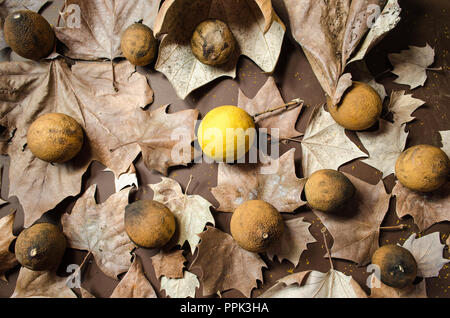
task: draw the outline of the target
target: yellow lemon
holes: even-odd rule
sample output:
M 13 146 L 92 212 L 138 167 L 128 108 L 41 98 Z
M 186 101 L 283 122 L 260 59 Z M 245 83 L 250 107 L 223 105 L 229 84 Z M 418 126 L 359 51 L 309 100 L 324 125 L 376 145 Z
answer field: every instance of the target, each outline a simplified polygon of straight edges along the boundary
M 255 124 L 253 119 L 247 112 L 240 108 L 235 106 L 225 105 L 216 108 L 207 113 L 200 125 L 198 131 L 198 141 L 204 153 L 213 160 L 220 162 L 232 162 L 240 158 L 246 154 L 253 143 L 255 136 Z

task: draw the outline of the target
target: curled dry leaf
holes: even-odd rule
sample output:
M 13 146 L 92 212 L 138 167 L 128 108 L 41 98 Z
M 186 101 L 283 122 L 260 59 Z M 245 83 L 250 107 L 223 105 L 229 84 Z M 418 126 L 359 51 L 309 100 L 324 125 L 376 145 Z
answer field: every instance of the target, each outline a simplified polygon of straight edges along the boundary
M 450 130 L 446 130 L 448 131 L 441 131 L 439 132 L 441 136 L 443 146 L 442 149 L 447 155 L 448 156 L 450 157 Z
M 407 287 L 401 289 L 388 286 L 378 280 L 373 273 L 368 279 L 371 283 L 371 293 L 369 298 L 427 298 L 426 289 L 426 284 L 424 279 L 419 283 L 415 285 L 411 285 Z
M 83 250 L 87 250 L 92 253 L 99 268 L 108 276 L 116 279 L 119 274 L 128 270 L 131 263 L 131 252 L 135 247 L 125 232 L 124 223 L 124 214 L 125 208 L 128 203 L 128 199 L 130 188 L 125 189 L 117 193 L 113 194 L 103 203 L 97 204 L 95 199 L 96 185 L 92 185 L 86 191 L 77 201 L 70 214 L 64 214 L 61 219 L 63 229 L 68 241 L 68 246 L 75 249 Z
M 265 0 L 234 0 L 230 1 L 196 0 L 168 0 L 163 3 L 155 22 L 155 36 L 162 37 L 155 69 L 163 73 L 171 83 L 179 97 L 183 99 L 191 92 L 197 88 L 206 84 L 221 76 L 235 77 L 237 61 L 240 55 L 244 55 L 250 58 L 265 72 L 273 72 L 278 59 L 285 31 L 284 26 L 274 12 L 269 1 Z M 236 41 L 236 51 L 230 60 L 221 66 L 210 66 L 203 64 L 194 57 L 190 45 L 190 38 L 196 26 L 207 18 L 214 18 L 224 21 L 230 28 Z
M 369 158 L 361 160 L 364 162 L 382 172 L 382 176 L 385 177 L 395 172 L 395 164 L 399 155 L 402 153 L 405 148 L 406 142 L 408 135 L 404 130 L 404 126 L 397 123 L 393 124 L 385 120 L 379 119 L 379 129 L 376 131 L 357 132 L 358 137 L 363 145 L 369 153 Z
M 385 4 L 385 0 L 357 1 L 346 0 L 340 1 L 294 0 L 285 0 L 284 2 L 289 16 L 291 31 L 295 40 L 301 45 L 311 65 L 314 72 L 326 94 L 331 97 L 333 104 L 337 104 L 347 88 L 351 86 L 351 80 L 349 80 L 349 73 L 343 75 L 345 66 L 370 28 L 374 27 L 365 39 L 360 51 L 356 55 L 356 59 L 362 59 L 367 52 L 391 29 L 397 24 L 400 8 L 395 0 L 390 2 L 381 15 L 377 15 L 381 10 L 380 6 Z
M 21 267 L 17 280 L 15 289 L 11 298 L 77 298 L 76 294 L 67 286 L 67 278 L 57 276 L 55 272 L 39 271 L 33 271 L 24 267 Z
M 217 229 L 212 227 L 207 227 L 207 230 L 199 235 L 201 239 L 197 256 L 192 264 L 191 269 L 197 268 L 201 270 L 202 274 L 201 278 L 203 283 L 203 295 L 205 296 L 214 294 L 231 289 L 236 289 L 243 293 L 246 297 L 250 297 L 252 289 L 257 286 L 257 280 L 263 281 L 262 271 L 262 267 L 267 267 L 258 254 L 247 251 L 237 245 L 232 236 Z
M 142 264 L 139 258 L 135 255 L 132 263 L 128 271 L 116 287 L 110 297 L 111 298 L 158 298 L 152 286 L 146 277 L 143 270 Z
M 133 186 L 138 187 L 138 182 L 135 168 L 133 164 L 132 164 L 125 173 L 120 174 L 118 177 L 114 176 L 115 192 L 118 192 L 124 188 L 128 187 L 129 186 Z M 102 171 L 106 172 L 112 172 L 112 170 L 108 168 L 107 168 Z
M 190 246 L 193 255 L 200 238 L 198 234 L 202 233 L 207 223 L 214 225 L 215 221 L 210 211 L 211 203 L 210 203 L 202 197 L 198 195 L 191 195 L 183 194 L 181 187 L 178 182 L 172 179 L 163 177 L 161 183 L 148 185 L 154 192 L 153 200 L 160 202 L 168 207 L 175 216 L 177 223 L 177 242 L 181 247 L 187 241 Z
M 397 182 L 392 191 L 392 195 L 396 196 L 396 211 L 399 218 L 402 218 L 406 215 L 411 215 L 413 218 L 415 223 L 421 232 L 424 231 L 436 223 L 450 220 L 450 181 L 437 190 L 429 193 L 422 193 L 410 190 L 397 181 Z
M 139 127 L 148 121 L 150 116 L 140 108 L 153 101 L 153 93 L 144 76 L 135 72 L 133 67 L 127 62 L 116 64 L 116 84 L 120 89 L 120 94 L 114 91 L 110 84 L 110 69 L 105 63 L 78 63 L 70 70 L 67 64 L 60 59 L 44 63 L 9 62 L 0 64 L 0 124 L 5 127 L 5 139 L 10 141 L 2 143 L 2 153 L 10 154 L 12 164 L 9 171 L 10 195 L 17 196 L 24 210 L 24 226 L 28 227 L 45 212 L 53 208 L 66 197 L 77 195 L 81 187 L 81 178 L 91 161 L 95 159 L 111 169 L 117 175 L 126 171 L 140 151 L 138 144 L 131 144 L 111 153 L 112 146 L 136 140 L 141 133 L 134 127 Z M 34 157 L 26 145 L 26 136 L 28 128 L 38 116 L 52 112 L 59 112 L 73 117 L 83 128 L 85 135 L 85 143 L 79 155 L 69 162 L 62 164 L 49 164 Z M 25 173 L 28 177 L 22 178 Z
M 126 28 L 134 23 L 139 21 L 152 28 L 159 8 L 160 0 L 130 0 L 126 1 L 100 0 L 92 0 L 88 1 L 78 0 L 65 0 L 65 11 L 62 15 L 63 19 L 71 22 L 62 27 L 55 28 L 55 32 L 58 39 L 66 45 L 67 49 L 64 53 L 64 55 L 74 59 L 92 60 L 103 59 L 107 59 L 112 60 L 117 57 L 121 56 L 120 40 L 123 32 Z
M 371 185 L 348 174 L 345 174 L 355 186 L 355 194 L 351 201 L 344 209 L 334 214 L 313 210 L 332 235 L 334 242 L 330 252 L 332 257 L 354 261 L 356 263 L 360 265 L 365 265 L 371 261 L 372 254 L 379 248 L 379 241 L 380 227 L 389 207 L 390 195 L 386 193 L 382 180 L 376 185 Z
M 173 279 L 183 278 L 183 274 L 184 264 L 187 261 L 183 255 L 183 250 L 175 250 L 169 252 L 162 250 L 160 252 L 151 258 L 152 264 L 155 271 L 156 277 L 158 279 L 162 276 Z
M 196 275 L 186 270 L 181 278 L 168 278 L 163 276 L 161 280 L 161 290 L 165 290 L 166 295 L 172 298 L 185 298 L 189 297 L 194 298 L 195 296 L 195 292 L 196 288 L 200 286 L 200 284 Z
M 285 103 L 278 89 L 273 77 L 269 77 L 253 99 L 248 98 L 239 88 L 238 106 L 243 109 L 252 116 L 256 114 L 261 113 L 282 105 Z M 295 129 L 295 126 L 303 105 L 286 110 L 287 109 L 282 109 L 255 117 L 255 122 L 259 128 L 267 128 L 269 135 L 272 128 L 278 129 L 278 136 L 280 139 L 301 136 L 302 134 Z
M 435 232 L 425 236 L 419 237 L 414 233 L 404 242 L 403 247 L 410 251 L 416 260 L 418 269 L 418 276 L 425 278 L 434 277 L 438 276 L 441 269 L 446 263 L 450 262 L 450 260 L 443 258 L 443 252 L 446 245 L 441 244 L 439 232 Z
M 303 221 L 303 217 L 285 220 L 285 228 L 281 238 L 271 245 L 267 251 L 267 255 L 272 261 L 275 255 L 277 256 L 280 262 L 284 259 L 289 260 L 296 267 L 299 262 L 301 254 L 307 249 L 307 244 L 312 243 L 316 241 L 310 233 L 308 229 L 311 224 Z
M 295 162 L 294 157 L 295 149 L 291 149 L 279 158 L 275 159 L 265 155 L 261 151 L 259 156 L 262 162 L 256 164 L 242 164 L 228 165 L 224 163 L 219 163 L 217 187 L 211 189 L 211 192 L 220 204 L 218 210 L 224 212 L 232 212 L 242 203 L 249 200 L 263 200 L 271 204 L 281 212 L 292 212 L 299 207 L 307 203 L 301 199 L 301 194 L 306 180 L 297 178 L 295 172 Z
M 6 277 L 4 276 L 5 272 L 12 268 L 18 264 L 15 254 L 10 252 L 9 248 L 12 242 L 16 237 L 12 233 L 15 213 L 5 216 L 0 219 L 0 279 L 6 281 Z
M 427 43 L 425 47 L 409 46 L 409 50 L 404 50 L 399 53 L 393 53 L 388 55 L 390 61 L 394 67 L 393 73 L 399 77 L 393 82 L 400 84 L 409 85 L 411 90 L 425 84 L 427 77 L 426 72 L 429 66 L 434 64 L 435 50 Z
M 419 99 L 414 98 L 410 95 L 406 94 L 406 91 L 392 91 L 388 108 L 389 111 L 393 113 L 394 124 L 401 125 L 407 123 L 415 119 L 415 118 L 410 115 L 418 108 L 425 104 L 425 102 Z
M 331 269 L 326 273 L 315 271 L 307 271 L 291 274 L 281 279 L 272 287 L 260 296 L 258 298 L 366 298 L 367 296 L 363 290 L 353 278 L 333 269 Z
M 324 107 L 321 105 L 314 110 L 309 121 L 302 143 L 302 164 L 304 177 L 308 177 L 317 170 L 326 169 L 337 169 L 343 164 L 354 159 L 368 156 L 363 152 L 353 143 L 348 138 L 345 134 L 345 129 L 336 123 L 329 113 L 325 111 Z

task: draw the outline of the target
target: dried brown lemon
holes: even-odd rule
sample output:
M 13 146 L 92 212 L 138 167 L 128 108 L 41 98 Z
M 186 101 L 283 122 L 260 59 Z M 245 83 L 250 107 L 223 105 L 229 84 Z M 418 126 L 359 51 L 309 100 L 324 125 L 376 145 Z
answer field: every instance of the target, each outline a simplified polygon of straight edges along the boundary
M 229 61 L 235 49 L 235 39 L 229 27 L 222 21 L 215 19 L 209 19 L 200 23 L 196 28 L 191 37 L 191 48 L 194 55 L 199 61 L 205 64 L 214 66 L 223 64 Z
M 15 254 L 17 259 L 21 265 L 32 270 L 36 271 L 53 270 L 58 266 L 64 254 L 66 247 L 66 239 L 64 235 L 57 226 L 49 223 L 38 223 L 22 231 L 17 238 L 15 246 Z
M 231 235 L 239 246 L 249 251 L 257 253 L 266 251 L 270 245 L 281 237 L 284 229 L 284 222 L 281 215 L 277 209 L 267 202 L 260 200 L 251 200 L 243 203 L 237 207 L 232 216 L 230 224 Z
M 152 63 L 156 55 L 157 47 L 157 42 L 153 35 L 153 31 L 147 26 L 141 23 L 134 23 L 125 30 L 122 36 L 121 41 L 121 49 L 124 56 L 131 64 L 138 66 L 144 66 Z
M 27 133 L 27 144 L 33 155 L 42 160 L 53 163 L 60 163 L 67 162 L 78 154 L 82 147 L 84 139 L 83 130 L 76 120 L 69 116 L 61 113 L 48 113 L 37 118 L 30 126 Z
M 139 200 L 128 205 L 125 210 L 125 218 L 124 216 L 125 229 L 130 239 L 138 246 L 146 248 L 160 248 L 167 244 L 171 239 L 175 232 L 176 226 L 175 218 L 172 212 L 163 204 L 157 201 L 143 200 Z
M 4 23 L 4 35 L 6 43 L 10 46 L 13 51 L 22 57 L 33 60 L 38 60 L 48 56 L 53 50 L 55 43 L 55 36 L 52 28 L 45 18 L 35 12 L 28 10 L 22 10 L 11 13 L 7 16 Z
M 429 145 L 418 145 L 409 148 L 402 153 L 396 161 L 395 172 L 398 179 L 405 187 L 415 191 L 428 192 L 436 190 L 442 186 L 445 183 L 450 172 L 450 162 L 448 157 L 444 151 L 437 147 Z
M 347 129 L 356 131 L 368 129 L 376 123 L 382 112 L 382 100 L 378 94 L 370 85 L 359 82 L 353 82 L 353 85 L 346 91 L 338 105 L 332 105 L 330 97 L 327 99 L 328 109 L 331 115 L 338 124 Z

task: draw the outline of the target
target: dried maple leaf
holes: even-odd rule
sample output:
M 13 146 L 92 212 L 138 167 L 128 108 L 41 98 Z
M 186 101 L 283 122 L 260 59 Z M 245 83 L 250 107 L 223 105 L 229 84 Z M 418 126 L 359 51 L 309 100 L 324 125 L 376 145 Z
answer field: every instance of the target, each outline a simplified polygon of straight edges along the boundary
M 291 274 L 277 281 L 275 285 L 258 297 L 261 298 L 366 298 L 367 296 L 363 290 L 353 278 L 333 269 L 331 269 L 326 273 L 315 271 L 307 271 Z
M 211 192 L 220 204 L 218 210 L 224 212 L 233 212 L 239 205 L 248 200 L 263 200 L 271 204 L 281 212 L 292 212 L 299 207 L 307 203 L 301 199 L 301 195 L 305 181 L 296 177 L 294 155 L 296 149 L 291 149 L 279 158 L 275 159 L 260 153 L 261 162 L 257 164 L 240 164 L 230 165 L 223 163 L 219 163 L 217 187 L 211 189 Z
M 303 217 L 287 220 L 285 222 L 285 228 L 282 237 L 275 243 L 270 246 L 266 253 L 269 259 L 273 260 L 275 255 L 277 256 L 280 262 L 284 259 L 289 260 L 296 267 L 299 262 L 301 254 L 307 249 L 307 244 L 312 243 L 316 241 L 310 233 L 308 229 L 311 224 L 303 221 Z
M 12 233 L 15 213 L 6 216 L 0 219 L 0 279 L 6 281 L 6 277 L 4 276 L 5 272 L 17 265 L 18 263 L 14 253 L 9 252 L 9 247 L 13 241 L 16 237 Z
M 266 82 L 261 88 L 253 99 L 248 98 L 239 88 L 238 106 L 243 109 L 252 116 L 269 110 L 282 105 L 285 103 L 278 89 L 273 77 L 269 77 Z M 279 130 L 278 135 L 279 139 L 301 136 L 302 134 L 295 129 L 296 122 L 303 107 L 296 107 L 286 110 L 287 109 L 282 109 L 261 115 L 255 118 L 255 122 L 259 128 L 264 128 L 268 129 L 268 134 L 274 128 Z
M 132 263 L 128 271 L 116 287 L 110 297 L 111 298 L 157 298 L 156 294 L 152 286 L 146 277 L 143 270 L 142 264 L 139 258 L 135 255 Z
M 114 176 L 115 192 L 118 192 L 124 188 L 128 187 L 129 186 L 133 186 L 138 187 L 138 182 L 135 168 L 133 164 L 132 164 L 125 173 L 120 174 L 118 177 Z M 111 169 L 107 168 L 102 171 L 105 172 L 113 172 Z
M 443 146 L 442 149 L 450 158 L 450 130 L 446 130 L 448 131 L 441 131 L 439 132 L 441 136 Z
M 383 283 L 377 279 L 375 275 L 371 275 L 368 279 L 371 283 L 371 293 L 369 298 L 427 298 L 425 280 L 423 280 L 419 283 L 415 285 L 411 285 L 407 287 L 401 289 L 388 286 Z
M 67 48 L 64 52 L 65 56 L 75 59 L 91 60 L 104 59 L 112 60 L 117 57 L 121 56 L 120 40 L 122 34 L 127 27 L 136 22 L 141 21 L 152 29 L 161 0 L 136 0 L 130 1 L 98 0 L 82 1 L 84 0 L 67 0 L 65 3 L 65 8 L 76 5 L 81 16 L 74 20 L 80 24 L 78 25 L 65 24 L 67 26 L 55 28 L 55 33 L 57 38 L 64 43 Z
M 191 272 L 185 271 L 183 278 L 168 278 L 163 276 L 161 280 L 161 290 L 165 290 L 166 295 L 172 298 L 185 298 L 189 297 L 194 298 L 195 296 L 195 292 L 196 288 L 200 286 L 197 276 Z
M 151 258 L 153 267 L 155 271 L 156 276 L 158 279 L 162 276 L 175 279 L 183 278 L 183 274 L 184 264 L 187 261 L 183 255 L 183 250 L 177 250 L 169 252 L 162 250 L 160 252 Z
M 362 59 L 367 52 L 376 44 L 378 40 L 397 24 L 400 8 L 397 1 L 390 1 L 389 6 L 384 8 L 383 13 L 377 17 L 377 9 L 381 10 L 380 6 L 384 4 L 384 0 L 362 1 L 345 0 L 337 1 L 297 0 L 285 0 L 284 3 L 289 16 L 291 31 L 295 40 L 301 45 L 311 65 L 314 72 L 326 94 L 330 97 L 334 105 L 338 103 L 346 89 L 352 85 L 351 77 L 349 73 L 343 75 L 346 64 L 370 28 L 375 27 L 365 39 L 360 51 L 356 55 L 356 59 Z
M 399 77 L 393 82 L 400 84 L 409 85 L 411 90 L 412 89 L 423 86 L 427 79 L 426 70 L 439 70 L 441 69 L 428 69 L 429 66 L 434 63 L 435 52 L 433 48 L 427 44 L 424 48 L 409 45 L 409 50 L 404 50 L 399 53 L 393 53 L 388 55 L 390 61 L 394 67 L 393 73 Z
M 398 157 L 403 151 L 405 148 L 406 142 L 408 135 L 404 130 L 404 126 L 397 123 L 393 124 L 385 120 L 379 119 L 379 129 L 376 131 L 357 132 L 358 137 L 363 145 L 369 153 L 369 157 L 367 159 L 363 159 L 362 161 L 382 172 L 382 176 L 385 177 L 395 172 L 395 164 Z
M 232 236 L 217 229 L 212 227 L 207 227 L 207 230 L 199 235 L 201 239 L 197 256 L 192 264 L 191 269 L 198 268 L 202 271 L 203 294 L 204 296 L 231 289 L 236 289 L 243 293 L 246 297 L 250 297 L 252 289 L 257 286 L 257 280 L 263 281 L 262 268 L 267 266 L 257 254 L 247 251 L 237 245 Z
M 183 99 L 192 91 L 221 76 L 236 77 L 236 65 L 240 55 L 244 55 L 250 58 L 265 72 L 273 72 L 278 59 L 285 31 L 284 26 L 273 11 L 269 1 L 265 0 L 244 0 L 224 1 L 202 0 L 167 0 L 162 5 L 155 22 L 155 36 L 162 37 L 155 69 L 163 73 L 171 83 L 179 97 Z M 196 26 L 208 18 L 216 18 L 226 22 L 233 34 L 236 41 L 236 51 L 228 63 L 218 66 L 210 66 L 203 64 L 194 57 L 190 45 L 190 38 Z
M 382 180 L 376 185 L 371 185 L 348 174 L 345 174 L 355 186 L 355 193 L 353 198 L 344 209 L 334 214 L 313 210 L 332 235 L 334 243 L 331 249 L 331 254 L 333 258 L 339 258 L 353 261 L 360 265 L 364 265 L 370 262 L 372 255 L 379 246 L 379 239 L 380 227 L 389 207 L 390 195 L 386 193 Z
M 423 193 L 410 190 L 397 181 L 397 182 L 392 191 L 392 195 L 396 197 L 396 211 L 399 218 L 402 218 L 406 215 L 411 215 L 413 218 L 415 223 L 421 232 L 424 231 L 434 224 L 437 223 L 450 220 L 450 182 L 448 182 L 439 189 L 429 193 Z
M 367 156 L 365 153 L 358 149 L 356 145 L 349 140 L 345 133 L 345 129 L 336 123 L 329 113 L 321 106 L 315 109 L 312 114 L 304 135 L 302 142 L 302 164 L 304 177 L 308 177 L 317 170 L 326 169 L 337 169 L 343 164 L 354 159 Z
M 183 194 L 181 187 L 177 181 L 163 177 L 161 182 L 157 184 L 152 184 L 148 186 L 154 191 L 154 195 L 153 199 L 166 205 L 172 212 L 175 216 L 177 223 L 177 228 L 178 238 L 177 242 L 181 247 L 187 241 L 190 246 L 193 255 L 200 239 L 199 234 L 203 231 L 207 223 L 215 225 L 215 221 L 210 211 L 211 203 L 210 203 L 202 197 L 198 195 L 191 195 Z
M 450 260 L 443 258 L 443 252 L 446 244 L 441 244 L 439 232 L 435 232 L 425 236 L 419 237 L 414 233 L 406 240 L 402 246 L 410 251 L 416 260 L 418 269 L 418 276 L 425 278 L 434 277 L 438 276 L 441 269 L 446 263 L 450 262 Z
M 389 111 L 393 113 L 393 119 L 395 124 L 401 125 L 410 122 L 416 118 L 410 115 L 418 108 L 425 104 L 425 102 L 419 99 L 413 98 L 412 95 L 404 94 L 407 92 L 403 90 L 404 91 L 392 91 L 390 99 L 390 102 L 388 107 Z
M 125 189 L 117 193 L 113 194 L 102 204 L 97 204 L 95 199 L 96 185 L 92 185 L 86 191 L 77 201 L 70 214 L 64 214 L 61 219 L 63 229 L 68 241 L 68 246 L 75 249 L 83 250 L 87 250 L 92 253 L 99 268 L 107 275 L 115 279 L 119 274 L 128 270 L 131 263 L 131 252 L 135 247 L 125 232 L 124 223 L 124 215 L 125 207 L 128 203 L 128 199 L 130 188 Z
M 15 289 L 11 298 L 77 298 L 76 294 L 67 286 L 67 278 L 59 277 L 54 272 L 40 271 L 33 271 L 24 267 L 21 267 L 17 280 Z

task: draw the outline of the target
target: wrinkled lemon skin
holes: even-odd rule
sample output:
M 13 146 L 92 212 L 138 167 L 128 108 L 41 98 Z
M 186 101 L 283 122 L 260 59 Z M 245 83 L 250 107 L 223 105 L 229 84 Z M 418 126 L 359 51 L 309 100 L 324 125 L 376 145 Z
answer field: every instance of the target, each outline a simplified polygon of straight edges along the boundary
M 153 35 L 153 31 L 147 26 L 141 23 L 135 23 L 128 27 L 124 32 L 121 38 L 121 49 L 124 56 L 131 64 L 138 66 L 145 66 L 153 62 L 155 58 L 157 50 L 157 42 Z
M 396 178 L 406 187 L 414 191 L 425 192 L 430 192 L 438 189 L 447 182 L 447 179 L 450 172 L 450 162 L 448 157 L 444 151 L 437 147 L 429 145 L 419 145 L 408 148 L 397 159 L 395 167 Z
M 359 131 L 367 129 L 373 126 L 378 120 L 382 111 L 382 100 L 376 91 L 368 84 L 357 82 L 353 82 L 353 85 L 346 91 L 338 105 L 332 105 L 330 98 L 327 98 L 328 111 L 337 123 L 348 130 Z
M 76 120 L 69 116 L 61 113 L 48 113 L 37 118 L 30 126 L 27 133 L 27 145 L 34 156 L 44 161 L 52 163 L 63 163 L 69 161 L 78 154 L 82 147 L 84 139 L 83 130 Z
M 207 156 L 217 162 L 233 162 L 245 155 L 249 150 L 254 141 L 256 133 L 254 119 L 245 111 L 237 106 L 225 105 L 216 108 L 207 113 L 201 122 L 197 133 L 199 145 Z
M 261 200 L 250 200 L 241 204 L 233 213 L 230 223 L 230 229 L 232 236 L 238 245 L 246 250 L 256 253 L 261 253 L 265 251 L 275 242 L 280 238 L 284 230 L 284 222 L 282 217 L 278 210 L 270 204 Z

